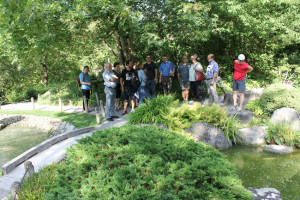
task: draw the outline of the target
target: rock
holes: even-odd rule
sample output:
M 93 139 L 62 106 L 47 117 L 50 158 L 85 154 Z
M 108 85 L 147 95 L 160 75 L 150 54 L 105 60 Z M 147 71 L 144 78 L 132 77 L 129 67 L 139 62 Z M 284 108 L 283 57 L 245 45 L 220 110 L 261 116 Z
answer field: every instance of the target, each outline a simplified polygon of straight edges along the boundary
M 237 109 L 231 108 L 233 107 L 228 107 L 227 111 L 229 116 L 235 116 L 239 119 L 244 122 L 248 122 L 256 115 L 252 112 L 247 110 L 242 110 L 238 112 Z
M 282 154 L 286 154 L 291 153 L 293 152 L 293 148 L 291 147 L 290 147 L 283 145 L 263 145 L 263 146 L 265 150 L 273 153 Z
M 244 96 L 245 97 L 244 101 L 244 105 L 246 105 L 249 101 L 254 100 L 260 97 L 264 88 L 257 88 L 259 89 L 254 89 L 245 91 Z M 233 105 L 233 93 L 226 93 L 224 97 L 224 103 L 228 105 Z M 239 92 L 238 94 L 238 105 L 239 103 Z
M 0 130 L 4 129 L 6 126 L 4 124 L 0 124 Z
M 15 183 L 14 181 L 12 185 L 11 186 L 11 192 L 12 198 L 13 200 L 17 200 L 20 199 L 19 196 L 20 195 L 22 194 L 21 187 L 21 183 L 17 181 Z
M 224 132 L 221 130 L 213 126 L 203 122 L 198 122 L 200 123 L 193 124 L 190 130 L 189 128 L 189 131 L 191 131 L 191 137 L 195 139 L 195 140 L 199 142 L 203 142 L 212 146 L 218 149 L 227 149 L 231 147 L 232 145 L 232 141 L 227 139 L 227 138 Z
M 281 193 L 277 190 L 273 188 L 245 188 L 250 191 L 251 191 L 254 196 L 254 200 L 282 200 L 281 195 Z
M 56 136 L 62 134 L 70 132 L 76 129 L 77 128 L 73 125 L 69 123 L 65 123 L 67 122 L 60 124 L 59 124 L 51 133 L 52 136 Z
M 300 118 L 299 114 L 295 109 L 291 108 L 282 108 L 275 110 L 270 120 L 271 123 L 279 124 L 283 125 L 286 124 L 290 124 L 294 130 L 300 131 Z
M 265 143 L 265 137 L 267 133 L 266 128 L 263 126 L 253 126 L 249 128 L 247 128 L 239 129 L 237 135 L 236 133 L 237 143 L 245 145 L 261 145 Z

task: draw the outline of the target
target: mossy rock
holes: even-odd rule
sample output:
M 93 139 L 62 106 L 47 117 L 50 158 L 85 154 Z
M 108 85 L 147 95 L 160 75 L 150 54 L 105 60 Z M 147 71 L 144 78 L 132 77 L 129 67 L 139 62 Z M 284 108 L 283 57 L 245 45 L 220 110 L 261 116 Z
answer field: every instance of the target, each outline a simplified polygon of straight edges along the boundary
M 260 106 L 265 114 L 271 114 L 277 109 L 284 107 L 294 108 L 295 109 L 300 113 L 300 105 L 299 101 L 300 97 L 300 93 L 297 89 L 290 85 L 279 83 L 275 84 L 273 84 L 266 88 L 263 92 L 260 99 Z

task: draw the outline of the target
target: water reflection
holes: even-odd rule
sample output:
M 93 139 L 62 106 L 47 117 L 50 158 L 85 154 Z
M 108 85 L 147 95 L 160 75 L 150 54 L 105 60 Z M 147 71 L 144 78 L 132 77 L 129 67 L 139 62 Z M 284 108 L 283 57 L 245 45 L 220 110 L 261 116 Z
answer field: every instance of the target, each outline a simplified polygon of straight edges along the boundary
M 300 200 L 300 150 L 297 151 L 292 154 L 284 155 L 275 154 L 263 151 L 263 149 L 258 147 L 236 146 L 231 149 L 222 152 L 225 154 L 229 161 L 233 163 L 237 167 L 239 176 L 243 183 L 245 187 L 257 187 L 255 188 L 269 187 L 274 188 L 278 190 L 282 193 L 283 199 L 293 199 Z
M 12 159 L 29 149 L 47 139 L 47 133 L 44 131 L 35 129 L 20 127 L 6 127 L 6 128 L 0 131 L 0 166 L 1 166 Z

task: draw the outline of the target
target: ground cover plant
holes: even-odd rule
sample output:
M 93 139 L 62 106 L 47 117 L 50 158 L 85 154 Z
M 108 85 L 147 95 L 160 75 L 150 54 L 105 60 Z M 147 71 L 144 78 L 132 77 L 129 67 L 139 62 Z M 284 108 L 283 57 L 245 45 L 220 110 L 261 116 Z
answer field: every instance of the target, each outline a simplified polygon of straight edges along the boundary
M 22 111 L 0 111 L 0 114 L 14 114 L 27 115 L 44 116 L 49 117 L 58 118 L 63 121 L 73 124 L 76 128 L 82 128 L 90 126 L 96 126 L 98 125 L 96 121 L 96 119 L 94 115 L 90 115 L 81 113 L 70 113 L 62 112 L 50 111 L 34 110 L 36 111 L 29 110 L 26 110 Z
M 198 122 L 202 121 L 217 127 L 221 129 L 226 134 L 227 138 L 232 138 L 235 142 L 235 135 L 240 125 L 240 123 L 238 119 L 234 117 L 228 117 L 226 110 L 215 104 L 211 106 L 202 106 L 198 103 L 194 103 L 193 105 L 184 104 L 180 104 L 179 101 L 175 101 L 174 97 L 171 95 L 166 96 L 159 96 L 151 101 L 148 101 L 140 107 L 135 110 L 135 112 L 129 114 L 128 119 L 128 123 L 133 124 L 160 124 L 167 125 L 170 130 L 179 133 L 184 133 L 184 129 L 190 128 L 192 124 Z
M 277 124 L 269 123 L 268 128 L 268 133 L 266 137 L 266 139 L 267 143 L 272 144 L 285 145 L 289 146 L 296 147 L 300 148 L 300 132 L 298 132 L 292 129 L 292 127 L 288 124 L 280 125 L 282 124 Z
M 67 150 L 67 160 L 59 164 L 57 168 L 47 169 L 47 171 L 53 171 L 53 175 L 55 180 L 51 186 L 42 191 L 45 199 L 122 199 L 126 200 L 147 199 L 253 199 L 252 194 L 243 187 L 236 173 L 236 170 L 232 164 L 225 159 L 223 155 L 212 147 L 203 143 L 198 143 L 181 135 L 151 126 L 142 127 L 130 126 L 125 126 L 118 128 L 113 128 L 95 132 L 92 136 L 81 139 L 78 143 Z M 26 182 L 25 185 L 29 183 L 31 187 L 25 186 L 26 190 L 25 193 L 28 194 L 38 190 L 42 187 L 39 183 Z M 32 179 L 37 180 L 39 176 L 43 180 L 42 174 L 38 173 Z

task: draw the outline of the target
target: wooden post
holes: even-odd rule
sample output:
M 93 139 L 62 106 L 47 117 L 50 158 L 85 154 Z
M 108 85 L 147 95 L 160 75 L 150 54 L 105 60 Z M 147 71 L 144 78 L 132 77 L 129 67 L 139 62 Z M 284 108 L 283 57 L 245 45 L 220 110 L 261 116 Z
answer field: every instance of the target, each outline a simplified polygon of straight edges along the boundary
M 73 104 L 71 99 L 69 99 L 69 103 L 72 107 Z
M 32 106 L 32 110 L 35 110 L 34 98 L 32 96 L 31 98 Z
M 62 102 L 61 98 L 59 98 L 59 103 L 60 111 L 62 112 L 63 111 Z
M 99 107 L 100 106 L 99 101 L 98 93 L 96 92 L 95 92 L 97 103 L 97 107 Z
M 100 107 L 101 113 L 103 118 L 105 118 L 106 115 L 105 114 L 104 106 L 102 100 L 100 100 Z
M 100 124 L 101 122 L 99 113 L 97 107 L 95 108 L 96 120 L 97 124 Z
M 0 109 L 1 111 L 1 106 L 2 102 L 0 102 Z
M 40 101 L 40 94 L 38 94 L 38 97 L 37 101 Z
M 85 113 L 88 113 L 88 106 L 86 96 L 84 94 L 83 99 L 84 99 L 84 103 Z
M 51 103 L 51 94 L 49 94 L 49 100 Z

